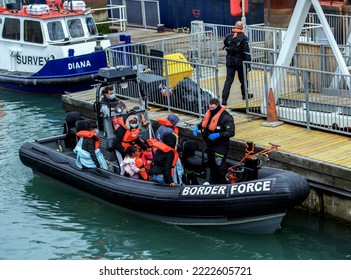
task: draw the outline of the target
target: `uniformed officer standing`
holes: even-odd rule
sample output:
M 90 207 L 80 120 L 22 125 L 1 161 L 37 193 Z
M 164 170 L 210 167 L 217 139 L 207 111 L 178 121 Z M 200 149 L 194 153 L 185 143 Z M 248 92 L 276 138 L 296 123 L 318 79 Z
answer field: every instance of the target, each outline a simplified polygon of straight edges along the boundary
M 249 50 L 248 37 L 244 34 L 243 27 L 243 22 L 237 21 L 234 28 L 231 33 L 226 36 L 224 40 L 224 48 L 227 52 L 226 59 L 226 81 L 225 81 L 222 93 L 222 105 L 227 105 L 227 101 L 229 97 L 231 87 L 235 77 L 235 74 L 237 71 L 239 80 L 241 84 L 241 88 L 242 100 L 245 100 L 245 81 L 247 87 L 247 80 L 244 81 L 243 61 L 251 61 L 250 48 Z M 248 98 L 252 98 L 254 94 L 248 94 Z
M 210 173 L 210 183 L 215 184 L 227 183 L 225 177 L 227 173 L 226 160 L 229 149 L 230 140 L 235 134 L 235 126 L 233 117 L 227 112 L 225 106 L 220 106 L 220 101 L 216 98 L 211 98 L 209 105 L 209 109 L 206 113 L 201 123 L 195 126 L 193 130 L 193 135 L 196 136 L 199 130 L 201 130 L 203 139 L 205 141 L 207 148 L 208 161 L 211 172 Z

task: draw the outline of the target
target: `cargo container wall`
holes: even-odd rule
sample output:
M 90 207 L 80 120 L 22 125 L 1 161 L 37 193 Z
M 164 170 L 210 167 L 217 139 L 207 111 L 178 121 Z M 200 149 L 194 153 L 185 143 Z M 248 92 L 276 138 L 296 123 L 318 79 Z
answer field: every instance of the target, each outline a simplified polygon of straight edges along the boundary
M 241 19 L 241 17 L 232 17 L 230 13 L 230 0 L 163 0 L 159 1 L 161 22 L 165 25 L 166 28 L 173 28 L 190 27 L 193 20 L 200 20 L 204 22 L 209 23 L 228 25 L 233 25 L 236 21 Z M 264 22 L 264 11 L 263 7 L 264 1 L 254 1 L 248 0 L 250 4 L 249 11 L 250 11 L 246 18 L 247 24 L 255 24 Z

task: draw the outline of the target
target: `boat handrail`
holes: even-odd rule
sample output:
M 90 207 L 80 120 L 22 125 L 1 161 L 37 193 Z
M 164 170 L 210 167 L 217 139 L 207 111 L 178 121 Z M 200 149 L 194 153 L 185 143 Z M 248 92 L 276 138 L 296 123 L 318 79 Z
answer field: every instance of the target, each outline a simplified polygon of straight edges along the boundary
M 77 44 L 91 41 L 95 42 L 98 39 L 102 40 L 107 39 L 108 39 L 108 37 L 104 35 L 98 35 L 91 37 L 87 38 L 73 39 L 63 40 L 57 41 L 53 41 L 47 40 L 48 45 L 58 45 L 60 46 L 62 45 Z

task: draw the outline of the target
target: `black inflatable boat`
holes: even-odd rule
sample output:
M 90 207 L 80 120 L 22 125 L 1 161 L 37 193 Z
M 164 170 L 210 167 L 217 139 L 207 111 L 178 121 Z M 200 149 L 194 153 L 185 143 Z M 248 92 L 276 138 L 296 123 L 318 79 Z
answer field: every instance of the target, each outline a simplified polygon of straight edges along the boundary
M 182 159 L 185 170 L 185 184 L 174 187 L 159 184 L 154 182 L 134 179 L 121 175 L 117 159 L 109 157 L 106 147 L 108 140 L 102 137 L 102 148 L 110 165 L 109 170 L 81 169 L 77 167 L 73 151 L 74 143 L 67 132 L 61 135 L 24 143 L 20 148 L 19 153 L 21 161 L 27 166 L 31 168 L 86 192 L 122 207 L 157 220 L 168 223 L 181 225 L 218 226 L 237 231 L 260 233 L 272 233 L 276 231 L 288 209 L 300 204 L 305 200 L 309 192 L 309 185 L 305 178 L 292 172 L 244 163 L 235 169 L 236 182 L 221 185 L 203 184 L 206 180 L 206 162 L 201 151 L 194 149 L 198 145 L 194 140 L 183 141 L 183 155 Z M 256 158 L 253 162 L 257 162 Z
M 214 185 L 207 183 L 208 171 L 205 153 L 198 149 L 198 142 L 191 140 L 181 142 L 182 154 L 181 158 L 185 173 L 184 180 L 185 184 L 172 187 L 153 182 L 129 178 L 121 174 L 118 154 L 109 152 L 107 147 L 114 136 L 112 123 L 113 113 L 121 116 L 126 113 L 124 109 L 107 110 L 107 115 L 101 115 L 99 108 L 104 105 L 100 101 L 100 93 L 103 86 L 110 82 L 115 83 L 116 89 L 119 82 L 134 81 L 136 77 L 135 73 L 127 68 L 119 69 L 102 69 L 99 73 L 102 83 L 97 87 L 96 96 L 96 106 L 97 120 L 100 131 L 101 149 L 109 164 L 109 170 L 95 169 L 83 169 L 78 168 L 73 150 L 77 142 L 76 132 L 81 129 L 84 122 L 78 112 L 69 112 L 66 117 L 63 134 L 22 144 L 19 150 L 19 155 L 22 162 L 36 172 L 42 173 L 109 202 L 144 216 L 164 222 L 173 224 L 199 226 L 217 226 L 237 231 L 257 233 L 272 233 L 277 230 L 287 210 L 302 203 L 308 196 L 310 188 L 306 179 L 296 173 L 260 166 L 267 153 L 253 154 L 254 148 L 253 143 L 248 143 L 248 154 L 244 161 L 239 164 L 229 161 L 228 184 Z M 146 139 L 152 136 L 152 131 L 145 107 L 134 108 L 142 124 L 146 117 L 145 124 L 141 128 L 141 137 Z

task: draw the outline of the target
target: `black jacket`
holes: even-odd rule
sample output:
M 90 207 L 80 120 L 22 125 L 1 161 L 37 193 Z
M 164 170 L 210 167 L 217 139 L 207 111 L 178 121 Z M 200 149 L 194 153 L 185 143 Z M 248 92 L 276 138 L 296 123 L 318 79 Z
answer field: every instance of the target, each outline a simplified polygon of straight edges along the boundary
M 233 117 L 226 111 L 224 111 L 219 118 L 217 126 L 215 131 L 209 131 L 208 127 L 211 121 L 212 117 L 210 119 L 206 128 L 202 132 L 202 136 L 207 145 L 207 147 L 219 152 L 222 153 L 228 150 L 231 136 L 232 138 L 235 134 L 235 125 Z M 208 140 L 208 136 L 213 133 L 219 133 L 220 137 L 214 140 Z M 221 104 L 211 113 L 213 117 L 221 108 Z M 200 130 L 202 122 L 198 125 Z
M 224 42 L 224 48 L 227 52 L 226 59 L 226 66 L 230 67 L 237 66 L 242 67 L 243 61 L 251 61 L 251 58 L 249 45 L 248 38 L 245 34 L 238 32 L 239 33 L 234 33 L 232 32 L 225 37 Z M 234 34 L 236 34 L 236 37 L 234 37 Z
M 174 182 L 173 177 L 171 172 L 173 165 L 174 155 L 174 151 L 164 152 L 160 150 L 156 150 L 154 157 L 153 165 L 150 171 L 151 174 L 163 174 L 165 183 L 170 184 Z M 163 143 L 167 145 L 173 149 L 176 145 L 176 136 L 173 135 L 175 134 L 169 133 L 165 133 L 163 139 Z
M 166 153 L 162 151 L 158 150 L 157 150 L 154 155 L 154 160 L 153 165 L 150 171 L 151 174 L 163 174 L 165 183 L 170 184 L 173 182 L 173 178 L 171 172 L 173 165 L 174 154 L 173 151 L 167 152 Z
M 101 98 L 101 103 L 105 104 L 109 104 L 112 108 L 117 106 L 119 102 L 119 99 L 115 98 L 111 100 L 112 99 L 108 99 L 105 95 Z

